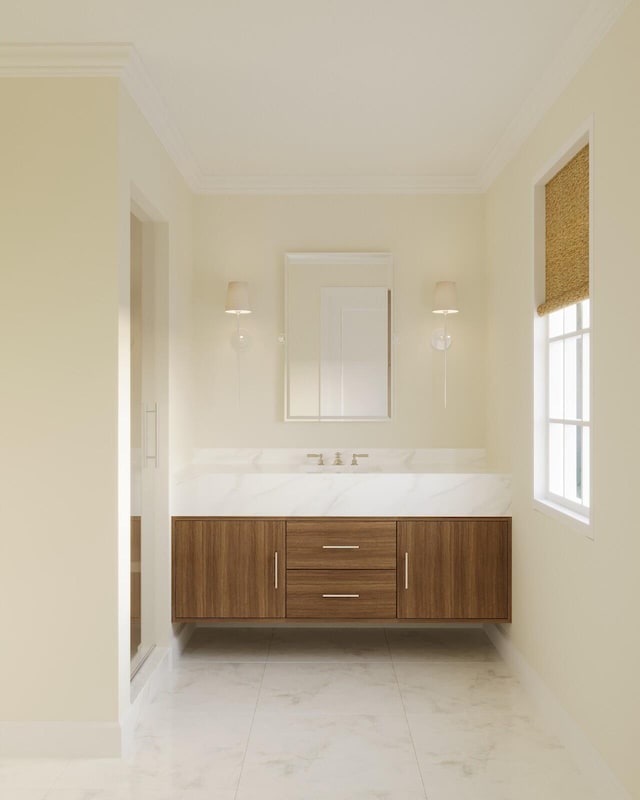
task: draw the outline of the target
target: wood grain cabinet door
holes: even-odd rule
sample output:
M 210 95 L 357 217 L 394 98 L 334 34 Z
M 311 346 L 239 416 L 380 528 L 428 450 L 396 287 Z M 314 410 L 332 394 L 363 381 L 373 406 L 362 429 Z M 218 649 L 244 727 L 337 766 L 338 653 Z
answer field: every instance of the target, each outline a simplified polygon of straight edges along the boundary
M 175 520 L 173 535 L 173 583 L 174 619 L 276 618 L 285 616 L 285 526 L 284 521 L 260 520 Z
M 496 519 L 471 519 L 453 521 L 451 538 L 454 597 L 454 618 L 467 619 L 506 620 L 510 618 L 510 550 L 509 521 Z
M 510 519 L 436 519 L 398 522 L 398 617 L 408 619 L 457 620 L 497 620 L 506 621 L 510 619 Z
M 453 589 L 451 581 L 451 530 L 439 520 L 427 521 L 398 521 L 397 556 L 397 585 L 398 593 L 397 612 L 399 618 L 432 619 L 445 619 L 453 617 Z

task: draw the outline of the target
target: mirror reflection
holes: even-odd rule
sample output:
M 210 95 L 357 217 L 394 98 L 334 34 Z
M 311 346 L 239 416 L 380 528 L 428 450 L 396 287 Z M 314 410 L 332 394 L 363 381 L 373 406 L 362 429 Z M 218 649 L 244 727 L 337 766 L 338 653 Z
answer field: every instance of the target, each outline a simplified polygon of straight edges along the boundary
M 377 421 L 390 419 L 392 386 L 391 342 L 392 318 L 392 263 L 390 254 L 382 253 L 328 254 L 288 254 L 286 258 L 285 299 L 286 325 L 286 344 L 285 419 L 291 421 Z

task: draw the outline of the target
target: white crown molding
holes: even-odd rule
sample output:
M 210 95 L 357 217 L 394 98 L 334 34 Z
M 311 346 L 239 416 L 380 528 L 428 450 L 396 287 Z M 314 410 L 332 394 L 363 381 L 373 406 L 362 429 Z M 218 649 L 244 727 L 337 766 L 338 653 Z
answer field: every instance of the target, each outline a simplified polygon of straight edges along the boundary
M 192 191 L 197 192 L 200 184 L 200 170 L 194 155 L 173 119 L 167 106 L 152 81 L 137 51 L 132 46 L 122 74 L 122 82 L 143 115 L 158 137 L 181 174 Z
M 46 44 L 37 43 L 0 43 L 0 77 L 121 77 L 124 69 L 133 49 L 132 45 L 124 43 Z
M 393 262 L 393 255 L 389 252 L 327 252 L 323 253 L 311 252 L 289 252 L 285 254 L 285 262 L 290 265 L 317 266 L 335 265 L 354 266 L 391 266 Z
M 561 48 L 558 55 L 543 74 L 488 156 L 477 178 L 482 191 L 487 191 L 496 178 L 513 158 L 545 114 L 559 97 L 632 0 L 593 0 Z
M 349 177 L 345 176 L 319 177 L 308 176 L 296 177 L 275 177 L 205 176 L 200 181 L 198 191 L 202 194 L 475 194 L 483 191 L 475 176 L 425 176 L 421 177 L 401 176 L 384 177 L 374 176 Z
M 400 194 L 415 195 L 444 194 L 480 194 L 486 192 L 512 158 L 632 0 L 593 0 L 554 60 L 533 89 L 490 153 L 478 174 L 463 176 L 363 176 L 359 177 L 225 176 L 203 174 L 164 101 L 154 85 L 133 45 L 125 43 L 77 44 L 0 44 L 0 77 L 118 77 L 156 134 L 192 191 L 199 194 Z
M 22 44 L 0 44 L 0 77 L 112 77 L 120 80 L 159 139 L 177 168 L 193 191 L 197 191 L 200 180 L 200 172 L 196 160 L 172 118 L 170 112 L 149 76 L 134 46 L 128 43 L 49 44 L 26 43 Z
M 559 97 L 632 0 L 591 0 L 590 4 L 553 61 L 529 94 L 526 100 L 489 154 L 478 174 L 464 176 L 380 177 L 282 178 L 201 176 L 198 191 L 203 194 L 484 194 L 504 168 L 513 158 L 545 114 Z

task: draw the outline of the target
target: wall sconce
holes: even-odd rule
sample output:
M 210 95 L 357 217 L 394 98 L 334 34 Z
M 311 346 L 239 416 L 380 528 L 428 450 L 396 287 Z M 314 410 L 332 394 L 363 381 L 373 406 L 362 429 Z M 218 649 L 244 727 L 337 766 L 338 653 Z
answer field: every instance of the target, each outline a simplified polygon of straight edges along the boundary
M 447 408 L 447 351 L 451 345 L 452 341 L 452 337 L 447 332 L 447 319 L 448 315 L 458 313 L 458 307 L 456 283 L 451 281 L 436 282 L 433 300 L 432 312 L 435 314 L 442 314 L 444 318 L 444 326 L 435 330 L 432 335 L 431 342 L 433 348 L 444 352 L 444 407 Z
M 228 283 L 225 307 L 225 313 L 236 314 L 236 331 L 232 334 L 231 341 L 232 346 L 237 350 L 245 350 L 249 343 L 248 333 L 240 328 L 240 316 L 244 314 L 250 314 L 252 311 L 249 300 L 248 282 L 232 281 Z

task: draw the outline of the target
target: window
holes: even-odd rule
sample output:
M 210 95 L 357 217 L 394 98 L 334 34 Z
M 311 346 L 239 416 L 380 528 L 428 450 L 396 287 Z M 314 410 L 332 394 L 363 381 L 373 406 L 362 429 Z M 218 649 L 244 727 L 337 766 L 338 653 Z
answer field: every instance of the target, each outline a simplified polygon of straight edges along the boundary
M 534 269 L 537 310 L 534 327 L 534 504 L 540 510 L 575 522 L 590 536 L 589 524 L 591 500 L 591 367 L 590 363 L 592 304 L 590 297 L 592 263 L 591 230 L 591 124 L 589 124 L 539 178 L 534 187 Z
M 572 509 L 583 516 L 588 516 L 590 501 L 590 329 L 589 299 L 551 313 L 545 318 L 547 331 L 547 411 L 546 415 L 547 459 L 547 498 L 554 502 Z

